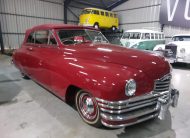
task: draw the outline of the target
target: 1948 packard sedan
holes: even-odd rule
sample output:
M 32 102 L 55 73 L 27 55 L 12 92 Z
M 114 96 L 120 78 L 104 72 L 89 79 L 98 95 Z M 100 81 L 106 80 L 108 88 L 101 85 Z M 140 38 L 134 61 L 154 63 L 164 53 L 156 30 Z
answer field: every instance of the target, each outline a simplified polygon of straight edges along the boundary
M 177 104 L 179 93 L 176 89 L 171 88 L 171 68 L 169 63 L 162 57 L 153 53 L 145 51 L 140 51 L 135 49 L 131 49 L 110 44 L 98 29 L 72 25 L 56 24 L 46 24 L 27 29 L 24 41 L 21 47 L 13 53 L 13 62 L 18 69 L 20 70 L 24 77 L 29 77 L 61 98 L 69 104 L 75 104 L 81 118 L 88 124 L 98 127 L 102 125 L 109 127 L 115 128 L 127 126 L 142 122 L 157 117 L 163 119 L 168 108 L 171 104 L 174 108 Z

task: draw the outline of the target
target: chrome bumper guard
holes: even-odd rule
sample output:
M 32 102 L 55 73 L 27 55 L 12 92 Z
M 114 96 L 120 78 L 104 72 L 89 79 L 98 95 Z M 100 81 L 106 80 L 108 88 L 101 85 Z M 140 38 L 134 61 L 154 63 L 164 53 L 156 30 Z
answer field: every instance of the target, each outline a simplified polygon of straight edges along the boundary
M 101 119 L 102 124 L 108 127 L 114 128 L 118 128 L 135 124 L 157 117 L 160 119 L 164 119 L 165 117 L 166 112 L 171 104 L 174 107 L 176 107 L 178 102 L 179 93 L 180 92 L 175 89 L 170 90 L 172 91 L 156 92 L 152 92 L 149 94 L 144 95 L 128 99 L 128 100 L 112 102 L 113 101 L 107 101 L 102 99 L 96 98 L 98 105 L 100 109 L 100 113 L 102 120 Z

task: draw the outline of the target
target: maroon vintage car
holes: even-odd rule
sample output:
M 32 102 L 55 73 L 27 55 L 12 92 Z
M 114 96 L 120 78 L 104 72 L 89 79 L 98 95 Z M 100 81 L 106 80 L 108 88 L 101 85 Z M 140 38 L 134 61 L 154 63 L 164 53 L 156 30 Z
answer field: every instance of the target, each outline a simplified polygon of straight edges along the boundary
M 177 104 L 179 92 L 177 90 L 170 87 L 171 77 L 171 68 L 169 63 L 162 57 L 149 52 L 126 48 L 110 44 L 100 31 L 92 28 L 71 25 L 57 24 L 48 24 L 37 26 L 27 30 L 24 42 L 20 48 L 13 53 L 13 62 L 23 75 L 25 77 L 29 77 L 49 90 L 70 104 L 75 104 L 79 114 L 86 123 L 98 127 L 103 124 L 105 126 L 114 128 L 132 125 L 156 117 L 163 119 L 165 113 L 170 105 L 176 106 Z

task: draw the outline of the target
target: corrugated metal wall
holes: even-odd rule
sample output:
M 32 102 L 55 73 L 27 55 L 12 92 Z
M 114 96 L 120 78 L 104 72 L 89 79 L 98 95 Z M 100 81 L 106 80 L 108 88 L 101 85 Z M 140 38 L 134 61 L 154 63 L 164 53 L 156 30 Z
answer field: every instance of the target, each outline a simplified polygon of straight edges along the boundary
M 161 0 L 128 0 L 128 1 L 117 7 L 112 10 L 116 12 L 117 12 L 119 16 L 120 22 L 120 28 L 125 30 L 132 29 L 140 29 L 144 28 L 156 30 L 161 30 L 161 25 L 159 22 L 159 16 L 160 12 Z M 190 29 L 188 28 L 184 28 L 172 26 L 169 26 L 165 25 L 163 31 L 166 37 L 166 42 L 170 41 L 170 39 L 173 35 L 183 33 L 190 33 Z
M 18 48 L 21 44 L 24 38 L 24 34 L 26 29 L 36 25 L 47 23 L 63 23 L 64 16 L 63 1 L 65 0 L 0 0 L 0 16 L 1 26 L 3 34 L 3 39 L 5 48 Z M 155 30 L 161 30 L 161 25 L 159 22 L 159 17 L 161 2 L 161 0 L 129 0 L 112 10 L 117 12 L 119 16 L 120 20 L 120 28 L 125 30 L 132 29 L 147 28 Z M 68 9 L 68 23 L 74 24 L 78 24 L 78 18 L 80 14 L 82 9 L 87 6 L 78 4 L 71 2 Z M 190 29 L 178 27 L 170 26 L 164 26 L 163 30 L 168 42 L 173 34 L 186 33 L 190 33 Z
M 24 38 L 24 34 L 26 29 L 36 25 L 47 23 L 63 23 L 64 15 L 63 4 L 63 0 L 0 0 L 0 14 L 1 26 L 3 35 L 3 39 L 5 48 L 18 48 L 21 44 Z M 68 23 L 77 24 L 78 24 L 78 20 L 69 10 L 68 12 Z M 70 7 L 71 11 L 74 9 L 77 14 L 77 10 L 81 10 L 81 9 Z

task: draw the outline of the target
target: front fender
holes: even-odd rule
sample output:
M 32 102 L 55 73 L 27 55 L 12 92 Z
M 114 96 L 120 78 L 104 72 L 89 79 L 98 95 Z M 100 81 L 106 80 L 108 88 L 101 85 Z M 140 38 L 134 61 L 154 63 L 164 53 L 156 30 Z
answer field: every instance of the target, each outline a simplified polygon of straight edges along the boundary
M 155 46 L 153 50 L 154 51 L 161 50 L 165 50 L 165 45 L 163 44 L 159 44 Z
M 70 85 L 74 85 L 83 89 L 89 92 L 95 97 L 112 101 L 120 100 L 124 100 L 128 98 L 125 94 L 125 87 L 127 80 L 131 79 L 135 79 L 137 83 L 137 89 L 136 96 L 139 95 L 143 94 L 146 92 L 150 92 L 153 87 L 153 82 L 149 80 L 143 72 L 129 67 L 117 64 L 100 62 L 96 61 L 89 60 L 83 59 L 78 59 L 74 60 L 68 60 L 68 62 L 66 62 L 65 67 L 67 68 L 67 72 L 70 72 L 67 77 L 69 82 L 68 87 Z

